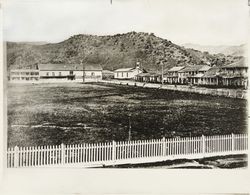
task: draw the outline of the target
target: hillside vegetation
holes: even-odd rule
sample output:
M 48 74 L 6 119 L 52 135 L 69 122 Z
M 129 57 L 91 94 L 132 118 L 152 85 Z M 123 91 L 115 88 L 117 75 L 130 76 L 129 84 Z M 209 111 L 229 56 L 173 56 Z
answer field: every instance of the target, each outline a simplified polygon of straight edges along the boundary
M 216 54 L 220 53 L 225 55 L 238 56 L 246 56 L 246 52 L 247 46 L 246 44 L 238 45 L 239 46 L 229 45 L 223 45 L 215 46 L 207 45 L 189 44 L 184 44 L 183 46 L 187 48 L 190 48 L 198 50 L 204 52 L 206 51 L 210 53 L 211 54 Z
M 123 34 L 118 34 L 111 36 L 102 36 L 86 35 L 82 34 L 73 36 L 63 42 L 43 45 L 37 44 L 7 42 L 7 60 L 8 68 L 12 67 L 19 68 L 24 68 L 36 65 L 38 63 L 80 63 L 101 64 L 104 69 L 112 70 L 123 67 L 129 67 L 134 66 L 136 61 L 140 61 L 144 69 L 151 70 L 159 70 L 163 64 L 165 68 L 169 68 L 175 66 L 199 64 L 207 64 L 219 66 L 239 60 L 242 57 L 236 56 L 226 56 L 222 54 L 213 55 L 206 52 L 201 52 L 197 50 L 184 48 L 175 44 L 168 40 L 156 36 L 152 33 L 144 33 L 131 32 Z

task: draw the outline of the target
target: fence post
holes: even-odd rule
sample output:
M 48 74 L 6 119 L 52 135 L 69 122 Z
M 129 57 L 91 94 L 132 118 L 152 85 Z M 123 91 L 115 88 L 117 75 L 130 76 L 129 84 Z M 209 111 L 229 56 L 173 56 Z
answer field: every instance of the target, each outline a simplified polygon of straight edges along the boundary
M 14 168 L 17 168 L 19 165 L 19 148 L 20 147 L 16 146 L 14 148 Z
M 233 133 L 231 134 L 232 140 L 232 151 L 236 150 L 235 149 L 235 137 Z
M 205 141 L 205 137 L 206 136 L 202 135 L 202 153 L 204 158 L 206 152 Z
M 61 147 L 61 164 L 65 164 L 65 146 L 62 142 Z
M 113 139 L 112 144 L 112 161 L 115 161 L 116 159 L 116 143 Z
M 165 137 L 162 138 L 163 146 L 162 155 L 163 157 L 166 156 L 166 142 Z

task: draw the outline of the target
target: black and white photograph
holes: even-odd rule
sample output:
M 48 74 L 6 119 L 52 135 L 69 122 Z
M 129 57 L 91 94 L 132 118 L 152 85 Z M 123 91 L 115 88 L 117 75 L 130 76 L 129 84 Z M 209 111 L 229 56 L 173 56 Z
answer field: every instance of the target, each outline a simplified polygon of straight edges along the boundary
M 7 169 L 71 168 L 86 169 L 237 169 L 247 169 L 248 137 L 247 93 L 249 85 L 248 76 L 248 62 L 247 58 L 249 10 L 247 1 L 243 0 L 156 0 L 65 0 L 61 1 L 55 0 L 8 0 L 2 4 L 3 12 L 4 74 L 5 79 L 7 148 L 5 162 Z

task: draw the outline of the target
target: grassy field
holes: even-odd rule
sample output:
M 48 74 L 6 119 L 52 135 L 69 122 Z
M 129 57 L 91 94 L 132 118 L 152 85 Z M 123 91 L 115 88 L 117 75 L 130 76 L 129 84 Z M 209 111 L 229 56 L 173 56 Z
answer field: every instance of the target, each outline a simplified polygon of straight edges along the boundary
M 129 114 L 131 123 L 132 139 L 148 139 L 166 137 L 183 136 L 208 135 L 238 133 L 243 133 L 247 130 L 246 100 L 233 99 L 220 97 L 216 97 L 170 91 L 165 90 L 113 85 L 96 84 L 64 83 L 59 84 L 8 84 L 8 146 L 28 146 L 58 144 L 73 144 L 87 142 L 101 142 L 115 140 L 128 140 L 128 134 Z

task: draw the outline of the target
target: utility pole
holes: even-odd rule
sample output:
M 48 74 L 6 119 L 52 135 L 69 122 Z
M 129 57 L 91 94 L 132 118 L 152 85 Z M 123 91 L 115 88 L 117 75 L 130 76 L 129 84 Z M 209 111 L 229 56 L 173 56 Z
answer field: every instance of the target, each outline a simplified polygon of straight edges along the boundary
M 84 69 L 83 60 L 81 58 L 80 63 L 81 64 L 83 69 L 82 68 L 83 73 L 83 77 L 82 78 L 84 83 L 84 76 L 85 72 Z

